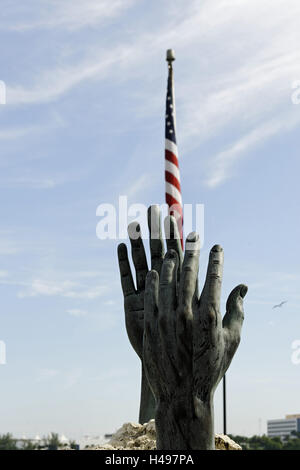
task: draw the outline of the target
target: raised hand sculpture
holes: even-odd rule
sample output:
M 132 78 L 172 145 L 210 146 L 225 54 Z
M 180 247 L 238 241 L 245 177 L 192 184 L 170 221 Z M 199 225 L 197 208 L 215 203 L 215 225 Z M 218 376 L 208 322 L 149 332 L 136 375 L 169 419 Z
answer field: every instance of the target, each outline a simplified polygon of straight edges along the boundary
M 123 243 L 118 246 L 118 255 L 121 281 L 124 298 L 125 321 L 128 336 L 132 346 L 139 357 L 141 361 L 142 372 L 141 377 L 141 392 L 139 418 L 139 422 L 142 424 L 155 417 L 155 399 L 146 378 L 143 360 L 144 309 L 145 282 L 148 271 L 148 267 L 147 260 L 143 243 L 141 236 L 139 224 L 133 222 L 128 228 L 131 245 L 133 261 L 136 273 L 136 287 L 135 287 L 128 258 L 127 246 Z M 151 261 L 151 269 L 160 274 L 164 256 L 164 243 L 162 237 L 160 214 L 159 206 L 154 205 L 148 208 L 148 222 L 150 243 Z M 175 219 L 171 216 L 166 218 L 165 222 L 166 240 L 168 249 L 174 249 L 177 254 L 181 264 L 183 256 L 177 226 Z
M 223 265 L 223 249 L 217 245 L 211 249 L 205 284 L 199 299 L 196 292 L 200 248 L 198 234 L 192 233 L 187 240 L 179 287 L 177 283 L 178 255 L 174 250 L 169 250 L 164 259 L 160 276 L 154 269 L 147 274 L 145 296 L 145 319 L 143 351 L 146 373 L 157 402 L 155 421 L 156 420 L 157 449 L 175 450 L 214 449 L 214 423 L 213 400 L 215 389 L 229 366 L 240 341 L 240 335 L 244 316 L 243 311 L 243 299 L 247 292 L 246 285 L 238 285 L 229 296 L 223 321 L 220 312 L 220 300 Z

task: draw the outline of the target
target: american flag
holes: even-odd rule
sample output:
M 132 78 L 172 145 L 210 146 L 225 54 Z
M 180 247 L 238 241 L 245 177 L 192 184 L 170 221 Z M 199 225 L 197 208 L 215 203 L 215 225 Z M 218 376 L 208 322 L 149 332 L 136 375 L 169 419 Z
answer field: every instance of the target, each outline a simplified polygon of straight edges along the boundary
M 183 229 L 182 231 L 183 221 L 182 198 L 181 194 L 180 177 L 177 146 L 176 139 L 176 124 L 175 101 L 174 94 L 173 71 L 171 61 L 168 61 L 168 79 L 166 103 L 165 130 L 165 188 L 166 202 L 169 207 L 169 214 L 174 216 L 176 218 L 182 246 L 183 248 Z

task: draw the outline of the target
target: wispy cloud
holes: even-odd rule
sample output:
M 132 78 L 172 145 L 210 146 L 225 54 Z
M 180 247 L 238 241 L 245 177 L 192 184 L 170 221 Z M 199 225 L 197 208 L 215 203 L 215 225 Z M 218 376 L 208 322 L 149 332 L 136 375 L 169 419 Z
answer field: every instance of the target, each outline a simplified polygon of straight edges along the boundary
M 85 316 L 87 315 L 87 311 L 86 310 L 78 309 L 70 309 L 66 311 L 68 312 L 67 313 L 72 316 L 76 317 L 80 317 Z
M 28 287 L 28 288 L 21 291 L 18 295 L 21 298 L 25 297 L 48 296 L 57 296 L 76 299 L 81 299 L 92 300 L 99 297 L 107 292 L 107 286 L 103 285 L 91 286 L 86 286 L 69 280 L 65 280 L 60 282 L 56 281 L 41 279 L 34 279 Z
M 18 177 L 5 178 L 4 180 L 0 180 L 0 187 L 11 188 L 15 188 L 22 189 L 20 188 L 41 189 L 52 189 L 65 182 L 65 179 L 52 177 L 51 178 L 47 177 L 31 177 L 22 176 Z
M 69 65 L 41 72 L 35 82 L 31 87 L 25 87 L 21 85 L 15 86 L 7 86 L 7 106 L 11 105 L 30 104 L 45 103 L 53 101 L 69 91 L 75 86 L 85 80 L 91 79 L 96 76 L 99 78 L 104 77 L 106 73 L 113 63 L 115 59 L 108 57 L 103 57 L 100 61 L 94 58 L 89 61 L 84 60 L 82 63 L 76 66 Z
M 13 85 L 7 84 L 7 102 L 6 106 L 15 105 L 33 104 L 48 103 L 56 100 L 80 84 L 93 79 L 98 81 L 108 79 L 112 77 L 117 78 L 116 69 L 122 69 L 121 80 L 134 76 L 139 65 L 146 61 L 143 49 L 148 44 L 149 38 L 147 35 L 141 37 L 137 44 L 128 43 L 114 46 L 110 50 L 101 48 L 86 51 L 83 57 L 76 61 L 76 64 L 70 63 L 64 61 L 64 65 L 55 66 L 49 69 L 41 69 L 34 77 L 31 85 Z
M 254 147 L 262 143 L 269 138 L 281 132 L 288 131 L 294 128 L 300 121 L 300 112 L 299 115 L 295 115 L 288 117 L 283 116 L 279 119 L 264 123 L 237 141 L 228 149 L 219 153 L 211 158 L 209 174 L 206 180 L 207 187 L 215 188 L 232 176 L 234 163 L 242 157 L 245 153 L 250 151 Z
M 127 187 L 123 192 L 123 194 L 127 196 L 131 200 L 135 198 L 142 192 L 153 185 L 153 179 L 149 178 L 149 175 L 145 174 L 143 174 L 135 181 L 128 186 Z
M 6 14 L 5 20 L 2 24 L 1 29 L 23 32 L 28 30 L 37 29 L 44 29 L 63 28 L 71 31 L 80 29 L 89 26 L 94 26 L 118 15 L 131 6 L 137 0 L 85 0 L 84 2 L 80 0 L 43 0 L 43 7 L 41 8 L 40 0 L 27 0 L 26 4 L 8 5 L 8 1 L 3 9 Z M 16 17 L 21 19 L 16 21 Z M 25 18 L 28 18 L 27 22 Z
M 48 118 L 43 122 L 40 120 L 38 124 L 30 125 L 31 126 L 26 125 L 18 127 L 3 127 L 0 131 L 0 141 L 5 141 L 12 142 L 19 141 L 23 142 L 25 137 L 35 136 L 38 134 L 42 134 L 54 130 L 65 127 L 66 126 L 66 122 L 58 112 L 51 112 Z M 5 158 L 5 154 L 1 156 L 0 164 L 5 165 L 11 161 L 7 158 Z M 26 175 L 22 175 L 19 180 L 26 179 Z
M 14 128 L 4 129 L 0 131 L 0 140 L 14 140 L 19 138 L 33 133 L 41 129 L 40 127 L 36 126 L 27 126 L 29 127 Z

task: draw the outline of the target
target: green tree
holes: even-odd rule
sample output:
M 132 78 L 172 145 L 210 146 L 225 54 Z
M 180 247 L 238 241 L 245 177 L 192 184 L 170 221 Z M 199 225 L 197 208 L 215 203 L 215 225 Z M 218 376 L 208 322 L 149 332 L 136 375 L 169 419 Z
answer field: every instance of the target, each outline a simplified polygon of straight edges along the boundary
M 293 438 L 295 437 L 288 439 L 284 444 L 283 446 L 283 450 L 300 450 L 300 438 Z
M 49 449 L 54 450 L 58 449 L 62 444 L 60 441 L 59 436 L 59 434 L 57 433 L 52 432 L 49 436 L 43 439 L 45 446 L 47 446 Z
M 69 445 L 71 449 L 76 449 L 77 444 L 75 440 L 70 440 Z
M 13 438 L 12 434 L 8 433 L 1 435 L 0 436 L 0 450 L 17 450 L 16 439 Z
M 275 437 L 271 438 L 265 435 L 261 436 L 253 436 L 249 438 L 244 436 L 236 435 L 238 436 L 230 435 L 228 436 L 240 445 L 243 449 L 256 450 L 300 450 L 300 433 L 295 431 L 291 433 L 291 436 L 285 436 L 283 440 L 279 437 Z
M 37 450 L 38 448 L 38 444 L 31 442 L 33 441 L 27 440 L 26 441 L 25 440 L 21 449 L 22 450 Z

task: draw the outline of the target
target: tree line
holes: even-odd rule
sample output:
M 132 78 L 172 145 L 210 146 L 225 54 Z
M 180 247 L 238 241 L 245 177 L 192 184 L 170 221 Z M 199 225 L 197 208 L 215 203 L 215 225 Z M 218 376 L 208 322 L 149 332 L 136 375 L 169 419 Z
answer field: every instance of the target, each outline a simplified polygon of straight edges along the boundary
M 41 450 L 46 449 L 51 450 L 55 450 L 66 447 L 73 449 L 76 449 L 76 442 L 71 440 L 69 444 L 63 443 L 60 441 L 59 434 L 53 432 L 48 436 L 44 437 L 40 442 L 34 442 L 29 439 L 20 439 L 14 438 L 12 434 L 8 433 L 0 435 L 0 450 Z
M 236 435 L 230 435 L 230 438 L 240 445 L 244 450 L 300 450 L 300 432 L 292 431 L 290 436 L 287 436 L 281 439 L 280 437 L 269 437 L 265 435 L 260 436 L 256 435 L 249 437 L 242 436 Z

